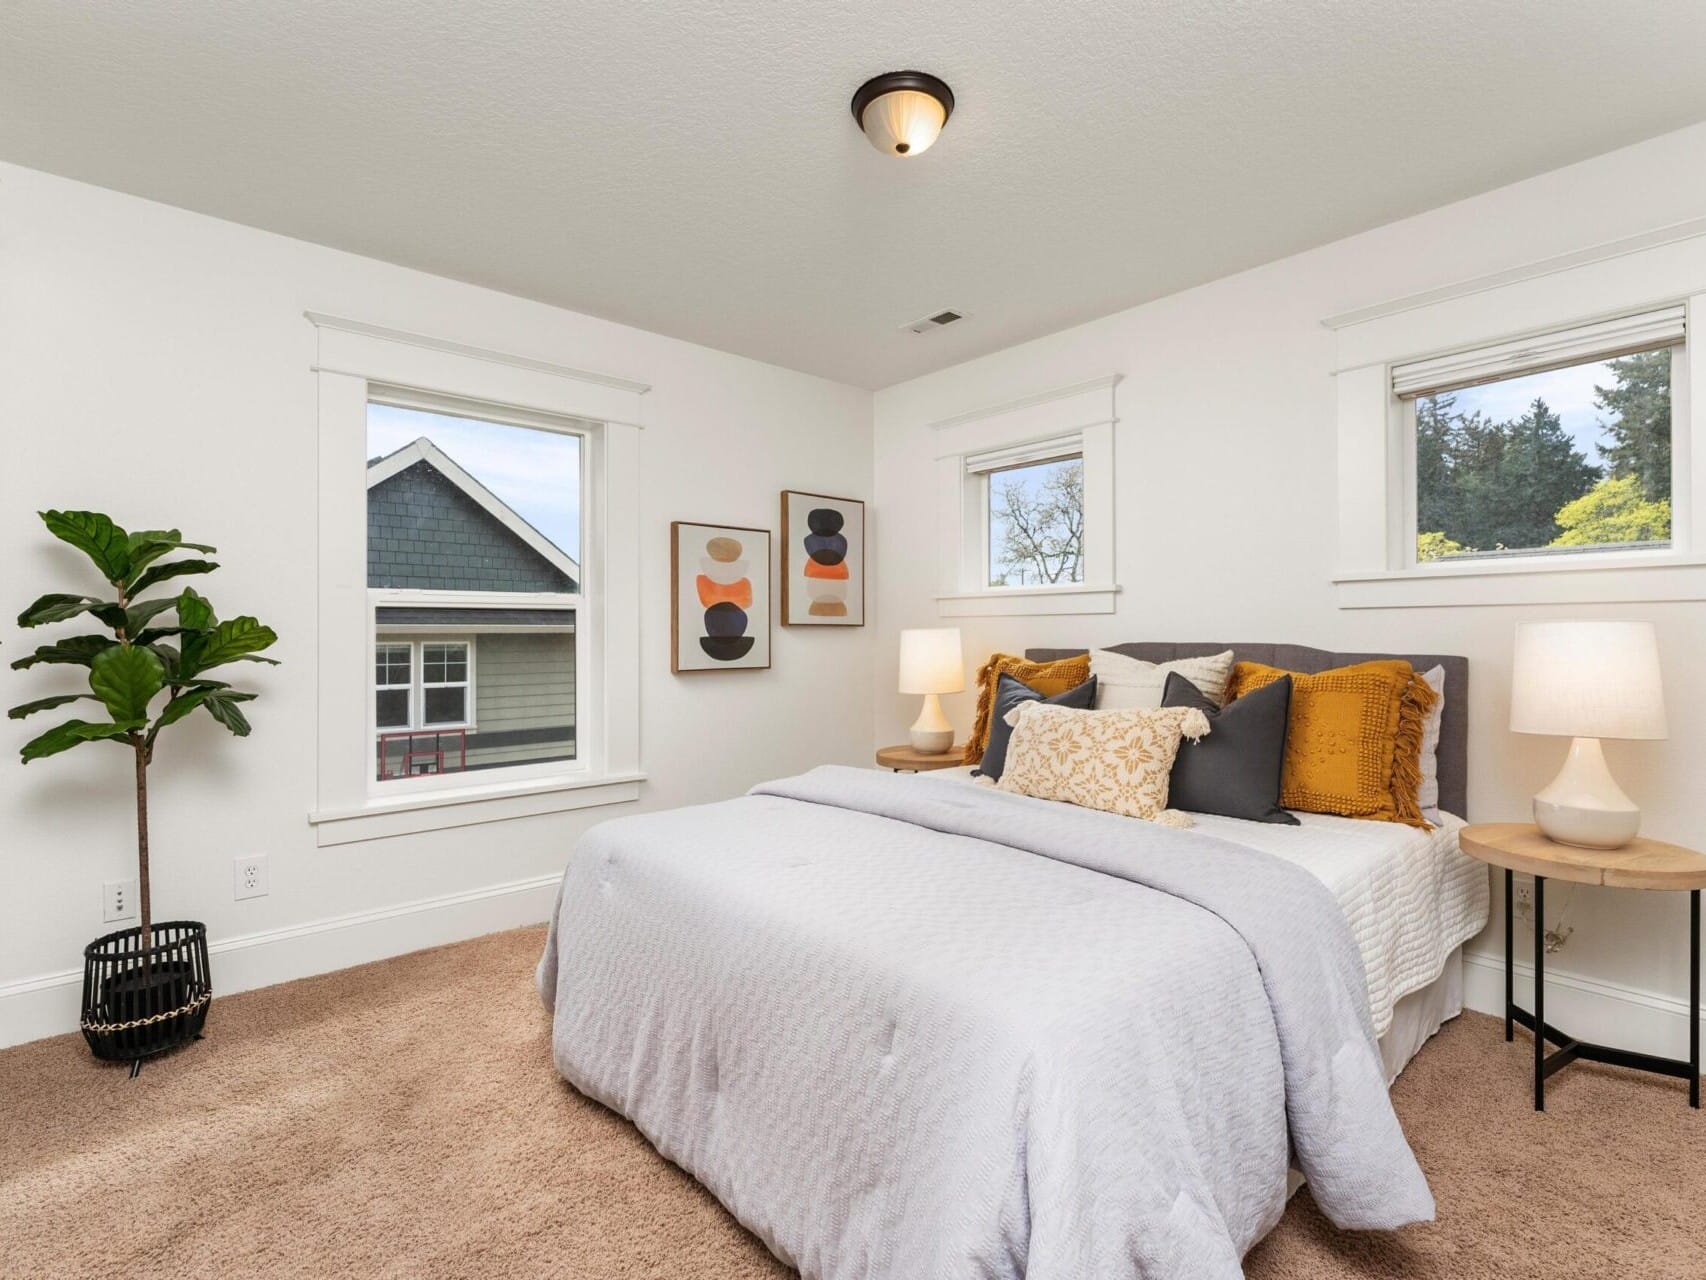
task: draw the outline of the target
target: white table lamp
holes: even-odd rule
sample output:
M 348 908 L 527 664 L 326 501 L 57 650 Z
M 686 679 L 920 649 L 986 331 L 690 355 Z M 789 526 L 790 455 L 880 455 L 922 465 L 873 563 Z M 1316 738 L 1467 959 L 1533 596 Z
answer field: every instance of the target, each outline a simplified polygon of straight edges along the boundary
M 1575 846 L 1606 849 L 1626 845 L 1638 832 L 1641 812 L 1610 775 L 1600 744 L 1601 738 L 1660 739 L 1668 737 L 1655 629 L 1651 623 L 1627 621 L 1548 621 L 1518 623 L 1516 631 L 1510 725 L 1513 732 L 1571 737 L 1572 742 L 1561 771 L 1532 801 L 1535 822 L 1550 839 Z
M 923 694 L 924 702 L 918 718 L 909 731 L 912 747 L 921 753 L 938 754 L 947 752 L 953 746 L 954 730 L 943 713 L 938 694 L 963 691 L 965 685 L 960 630 L 956 628 L 904 629 L 901 633 L 898 691 L 904 694 Z

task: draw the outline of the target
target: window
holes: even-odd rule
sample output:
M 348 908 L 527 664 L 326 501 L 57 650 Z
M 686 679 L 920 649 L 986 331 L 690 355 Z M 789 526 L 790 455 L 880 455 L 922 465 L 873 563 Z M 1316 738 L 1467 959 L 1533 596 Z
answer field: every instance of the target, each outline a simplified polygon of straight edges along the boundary
M 468 642 L 446 643 L 426 643 L 422 647 L 423 727 L 457 727 L 469 724 L 469 646 Z
M 984 477 L 983 494 L 987 517 L 988 585 L 993 588 L 1083 582 L 1084 573 L 1083 457 L 1078 453 L 1054 459 L 1010 466 L 988 472 Z
M 412 646 L 405 644 L 381 644 L 376 647 L 376 723 L 380 729 L 408 728 L 412 723 L 413 665 Z
M 1119 375 L 1056 389 L 929 424 L 948 449 L 938 455 L 939 613 L 945 617 L 1112 613 L 1115 608 L 1114 470 L 1115 396 Z
M 1672 364 L 1676 346 L 1664 345 L 1431 392 L 1413 398 L 1415 466 L 1415 541 L 1417 562 L 1557 554 L 1604 549 L 1662 549 L 1670 547 L 1672 523 Z
M 377 784 L 392 786 L 406 779 L 567 763 L 577 759 L 578 638 L 585 609 L 580 580 L 582 435 L 569 425 L 519 415 L 513 420 L 441 411 L 399 395 L 396 400 L 371 400 L 367 409 L 367 578 L 376 672 L 373 724 Z

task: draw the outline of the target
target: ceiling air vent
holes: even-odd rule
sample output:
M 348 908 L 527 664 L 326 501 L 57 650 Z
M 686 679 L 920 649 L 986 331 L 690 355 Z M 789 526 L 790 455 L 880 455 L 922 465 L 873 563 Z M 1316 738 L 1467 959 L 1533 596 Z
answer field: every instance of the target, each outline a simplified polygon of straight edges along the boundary
M 920 319 L 905 324 L 901 327 L 913 333 L 924 334 L 949 325 L 964 318 L 963 313 L 951 310 L 943 310 Z

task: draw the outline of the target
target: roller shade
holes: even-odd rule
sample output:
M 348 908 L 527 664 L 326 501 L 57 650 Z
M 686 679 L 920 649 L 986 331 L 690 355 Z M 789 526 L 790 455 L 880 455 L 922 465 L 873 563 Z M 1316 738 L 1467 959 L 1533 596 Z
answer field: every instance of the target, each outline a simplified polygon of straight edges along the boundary
M 1570 365 L 1597 358 L 1608 358 L 1640 350 L 1680 344 L 1685 340 L 1685 307 L 1679 304 L 1628 316 L 1586 324 L 1537 336 L 1397 365 L 1392 368 L 1392 389 L 1398 397 L 1411 398 Z
M 1014 467 L 1058 460 L 1081 454 L 1083 449 L 1082 433 L 1074 432 L 1069 434 L 966 455 L 964 460 L 965 470 L 968 475 L 979 475 Z

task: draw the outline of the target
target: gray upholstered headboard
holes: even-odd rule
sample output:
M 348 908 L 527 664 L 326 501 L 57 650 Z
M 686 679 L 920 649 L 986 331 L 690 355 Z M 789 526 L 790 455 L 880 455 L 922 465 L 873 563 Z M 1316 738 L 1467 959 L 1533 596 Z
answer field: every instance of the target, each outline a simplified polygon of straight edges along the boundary
M 1437 759 L 1442 810 L 1467 818 L 1467 768 L 1468 664 L 1466 657 L 1445 655 L 1356 653 L 1338 653 L 1293 644 L 1193 643 L 1142 642 L 1106 646 L 1116 652 L 1150 662 L 1162 662 L 1217 653 L 1231 648 L 1239 661 L 1251 661 L 1309 674 L 1359 662 L 1399 658 L 1409 662 L 1419 672 L 1439 666 L 1445 670 L 1445 703 L 1441 721 L 1441 735 Z M 1056 649 L 1028 649 L 1025 656 L 1034 661 L 1047 661 L 1086 652 L 1085 647 Z

